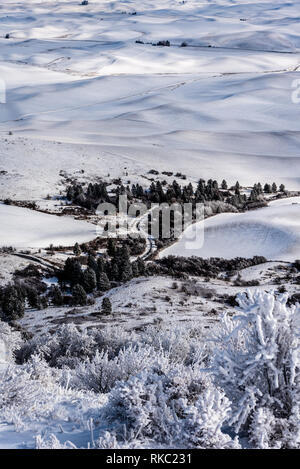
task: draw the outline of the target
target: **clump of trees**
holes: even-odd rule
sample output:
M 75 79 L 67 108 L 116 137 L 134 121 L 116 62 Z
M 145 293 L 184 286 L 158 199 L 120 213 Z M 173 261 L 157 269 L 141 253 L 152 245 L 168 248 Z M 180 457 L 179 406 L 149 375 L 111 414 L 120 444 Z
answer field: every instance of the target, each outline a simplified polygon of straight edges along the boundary
M 279 187 L 279 190 L 276 183 L 274 182 L 271 184 L 267 183 L 264 185 L 264 189 L 263 189 L 265 193 L 270 194 L 280 192 L 285 192 L 285 187 L 282 183 Z
M 85 190 L 81 184 L 76 183 L 69 186 L 67 190 L 67 199 L 78 205 L 93 211 L 97 207 L 99 203 L 104 202 L 111 202 L 107 192 L 107 183 L 103 182 L 93 184 L 91 182 Z
M 41 293 L 38 288 L 16 281 L 0 289 L 0 316 L 2 320 L 9 322 L 21 319 L 24 315 L 26 304 L 31 308 L 40 309 L 45 309 L 48 305 L 48 300 L 47 296 Z
M 228 189 L 227 181 L 223 180 L 220 188 L 217 181 L 210 179 L 207 181 L 200 179 L 195 189 L 191 183 L 181 186 L 175 179 L 170 185 L 165 181 L 152 181 L 151 185 L 145 190 L 139 183 L 125 186 L 121 183 L 114 191 L 113 197 L 108 195 L 106 183 L 89 184 L 85 190 L 81 184 L 73 184 L 68 187 L 67 192 L 67 199 L 74 203 L 89 209 L 95 209 L 100 202 L 109 202 L 118 206 L 118 200 L 120 195 L 127 195 L 129 203 L 138 200 L 149 206 L 152 203 L 194 203 L 213 201 L 225 201 L 240 208 L 255 200 L 260 200 L 259 196 L 263 194 L 261 183 L 255 184 L 251 196 L 241 195 L 240 183 L 238 181 L 234 187 Z M 178 172 L 178 177 L 183 176 Z
M 248 259 L 239 257 L 234 259 L 214 258 L 205 259 L 194 256 L 189 258 L 174 256 L 168 256 L 148 264 L 147 267 L 147 271 L 148 275 L 171 275 L 177 277 L 182 277 L 191 275 L 194 276 L 198 276 L 214 278 L 223 273 L 232 273 L 248 267 L 261 264 L 267 262 L 266 258 L 262 256 L 256 256 Z
M 193 219 L 196 219 L 197 213 L 197 204 L 204 203 L 205 216 L 209 216 L 215 213 L 242 211 L 266 206 L 265 193 L 278 193 L 276 184 L 265 184 L 263 189 L 261 182 L 255 183 L 249 195 L 243 192 L 238 180 L 234 186 L 229 187 L 224 178 L 220 186 L 216 180 L 210 179 L 206 181 L 201 178 L 195 188 L 191 183 L 181 186 L 175 178 L 171 185 L 164 181 L 152 181 L 149 187 L 145 189 L 139 184 L 123 185 L 121 181 L 114 181 L 119 184 L 109 195 L 107 191 L 107 184 L 103 182 L 102 183 L 90 184 L 85 188 L 81 185 L 76 183 L 68 187 L 67 192 L 67 199 L 74 203 L 94 211 L 100 202 L 108 202 L 115 205 L 118 210 L 120 196 L 127 195 L 128 209 L 131 204 L 139 202 L 143 203 L 146 207 L 150 208 L 152 204 L 166 204 L 170 205 L 177 204 L 182 206 L 186 203 L 192 204 L 192 213 Z M 174 239 L 174 213 L 171 211 L 170 228 L 171 234 L 164 240 L 164 234 L 161 227 L 162 223 L 162 213 L 160 210 L 158 223 L 160 227 L 158 238 L 164 245 Z M 151 226 L 156 216 L 154 212 L 148 215 L 148 232 L 151 233 Z M 180 172 L 174 176 L 186 179 Z M 278 190 L 284 192 L 285 188 L 282 184 Z M 151 170 L 151 174 L 157 175 L 159 171 Z M 79 252 L 77 245 L 76 250 L 77 256 Z M 165 172 L 165 174 L 173 174 L 171 173 Z
M 196 257 L 185 258 L 185 257 L 170 256 L 147 263 L 141 258 L 131 261 L 129 249 L 125 242 L 119 246 L 116 240 L 109 240 L 107 255 L 94 256 L 90 254 L 79 257 L 70 257 L 66 261 L 63 269 L 57 272 L 59 284 L 52 286 L 46 294 L 39 292 L 37 288 L 19 283 L 12 284 L 0 290 L 0 305 L 2 316 L 5 320 L 10 321 L 21 318 L 24 314 L 26 303 L 31 307 L 37 309 L 44 309 L 50 304 L 58 307 L 66 305 L 83 306 L 90 303 L 95 295 L 102 295 L 114 287 L 138 277 L 143 276 L 168 275 L 177 278 L 186 278 L 190 276 L 199 276 L 207 278 L 215 278 L 223 273 L 232 275 L 239 270 L 266 262 L 265 258 L 261 256 L 255 256 L 251 259 L 239 258 L 229 260 L 221 258 L 204 259 Z M 109 313 L 108 298 L 104 298 L 104 309 Z M 252 286 L 258 282 L 252 282 Z
M 69 257 L 66 261 L 63 269 L 57 273 L 59 279 L 60 289 L 57 287 L 50 292 L 53 304 L 59 305 L 64 301 L 61 290 L 66 291 L 71 290 L 73 299 L 71 304 L 84 305 L 87 301 L 87 295 L 91 294 L 97 291 L 102 294 L 109 290 L 113 287 L 126 282 L 136 277 L 146 274 L 146 267 L 144 261 L 140 257 L 131 262 L 131 253 L 126 241 L 119 245 L 116 240 L 110 239 L 107 246 L 107 256 L 101 255 L 97 257 L 91 254 L 79 258 L 75 257 Z M 83 258 L 87 264 L 84 268 L 82 264 Z

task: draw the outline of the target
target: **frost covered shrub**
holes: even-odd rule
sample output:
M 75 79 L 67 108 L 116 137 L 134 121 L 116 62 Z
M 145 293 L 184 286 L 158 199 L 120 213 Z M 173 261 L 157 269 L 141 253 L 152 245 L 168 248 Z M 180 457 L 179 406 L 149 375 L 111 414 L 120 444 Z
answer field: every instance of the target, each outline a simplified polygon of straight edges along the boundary
M 238 209 L 231 204 L 220 201 L 207 201 L 209 202 L 205 202 L 204 209 L 204 214 L 205 218 L 209 217 L 217 213 L 234 212 L 238 212 Z
M 122 347 L 135 343 L 134 333 L 125 332 L 122 328 L 112 328 L 108 327 L 102 330 L 93 329 L 89 330 L 85 329 L 82 330 L 73 324 L 67 324 L 60 326 L 53 335 L 49 333 L 42 336 L 36 336 L 23 345 L 18 352 L 17 359 L 19 363 L 23 363 L 30 359 L 32 355 L 40 355 L 48 362 L 50 366 L 62 368 L 64 365 L 74 369 L 79 363 L 87 358 L 92 359 L 95 355 L 97 350 L 103 350 L 108 352 L 109 357 L 113 357 L 120 351 Z
M 92 390 L 96 392 L 108 392 L 118 380 L 127 380 L 131 375 L 136 374 L 155 363 L 164 363 L 165 368 L 171 363 L 176 363 L 188 365 L 204 360 L 207 354 L 202 338 L 203 332 L 202 328 L 193 323 L 168 329 L 161 327 L 150 327 L 138 335 L 133 332 L 126 332 L 122 327 L 108 327 L 100 331 L 96 329 L 80 331 L 75 325 L 64 325 L 53 335 L 38 336 L 24 344 L 18 354 L 18 362 L 24 363 L 37 353 L 42 358 L 52 367 L 57 367 L 61 369 L 70 368 L 69 377 L 70 385 L 80 389 Z
M 299 306 L 288 308 L 287 303 L 287 294 L 277 297 L 272 293 L 248 291 L 238 297 L 241 313 L 232 318 L 225 316 L 219 334 L 215 337 L 217 346 L 213 360 L 213 370 L 216 383 L 224 389 L 227 396 L 232 401 L 232 414 L 230 420 L 236 431 L 246 430 L 253 444 L 260 448 L 300 448 L 300 415 L 299 410 L 300 400 L 299 321 Z
M 288 418 L 280 418 L 275 416 L 271 409 L 264 407 L 265 408 L 260 407 L 254 412 L 249 431 L 251 443 L 257 448 L 262 449 L 299 449 L 300 445 L 300 419 L 299 404 L 293 406 L 291 413 Z
M 203 362 L 208 359 L 209 353 L 210 355 L 209 345 L 205 339 L 205 330 L 202 325 L 197 322 L 192 321 L 183 325 L 174 324 L 170 327 L 157 327 L 149 326 L 144 333 L 141 334 L 141 341 L 152 346 L 157 351 L 162 350 L 169 354 L 170 360 L 175 363 L 183 363 L 186 365 L 190 365 L 197 362 Z
M 72 366 L 78 363 L 78 359 L 83 359 L 90 356 L 93 356 L 96 350 L 96 345 L 93 334 L 85 330 L 81 331 L 73 324 L 63 325 L 58 329 L 56 333 L 52 335 L 48 333 L 43 336 L 37 336 L 25 343 L 19 351 L 17 356 L 18 362 L 23 363 L 27 361 L 33 355 L 39 355 L 53 367 L 61 367 L 65 365 Z
M 98 360 L 103 356 L 108 361 L 121 356 L 125 349 L 129 349 L 129 361 L 135 348 L 139 348 L 140 353 L 148 353 L 147 350 L 140 352 L 144 346 L 150 346 L 154 348 L 154 355 L 163 351 L 168 354 L 172 362 L 182 362 L 189 364 L 194 362 L 207 355 L 207 347 L 204 343 L 204 337 L 203 328 L 194 322 L 183 325 L 175 325 L 170 328 L 150 326 L 144 331 L 139 333 L 125 331 L 123 327 L 106 327 L 102 329 L 81 330 L 72 324 L 63 325 L 52 335 L 48 333 L 43 336 L 36 336 L 25 343 L 18 352 L 17 357 L 19 363 L 24 363 L 33 355 L 38 354 L 52 366 L 61 368 L 67 366 L 74 369 L 81 364 L 85 366 Z M 98 359 L 95 358 L 98 351 Z
M 213 385 L 207 375 L 201 373 L 198 366 L 192 367 L 176 366 L 164 372 L 160 365 L 147 368 L 137 375 L 129 378 L 126 382 L 120 381 L 109 394 L 107 403 L 101 411 L 101 420 L 107 430 L 98 441 L 98 448 L 119 447 L 135 448 L 140 447 L 219 448 L 239 448 L 238 442 L 222 431 L 222 427 L 230 415 L 230 403 L 224 392 Z
M 22 342 L 21 334 L 19 332 L 15 331 L 6 323 L 0 321 L 0 362 L 8 362 L 13 361 L 15 351 L 21 346 Z
M 0 389 L 0 409 L 6 411 L 9 409 L 23 408 L 24 412 L 28 412 L 30 408 L 36 405 L 36 399 L 41 391 L 41 386 L 51 387 L 58 382 L 55 376 L 55 370 L 51 370 L 44 362 L 37 357 L 33 357 L 31 361 L 26 364 L 26 366 L 20 367 L 13 365 L 8 366 L 1 374 Z
M 67 422 L 71 421 L 79 426 L 83 426 L 88 419 L 98 415 L 99 409 L 103 404 L 105 400 L 103 396 L 92 393 L 72 389 L 67 385 L 61 385 L 63 371 L 49 367 L 46 362 L 35 356 L 27 363 L 21 366 L 11 365 L 0 372 L 0 420 L 5 422 L 14 424 L 17 431 L 26 430 L 34 422 L 43 422 L 43 424 L 49 426 L 51 422 Z
M 183 326 L 178 326 L 170 330 L 163 328 L 149 327 L 137 337 L 135 333 L 124 333 L 118 328 L 105 328 L 104 333 L 95 332 L 93 336 L 97 349 L 93 356 L 77 362 L 70 375 L 70 384 L 79 389 L 86 389 L 104 393 L 109 392 L 119 379 L 125 381 L 131 376 L 158 363 L 166 370 L 174 363 L 189 365 L 202 362 L 207 356 L 207 351 L 202 342 L 202 328 L 193 323 Z M 120 333 L 117 339 L 116 330 Z
M 107 351 L 97 352 L 93 358 L 80 363 L 75 369 L 69 384 L 79 389 L 83 389 L 92 390 L 96 392 L 107 393 L 113 388 L 117 381 L 127 381 L 130 376 L 150 367 L 159 362 L 164 369 L 167 369 L 169 365 L 169 357 L 165 352 L 157 353 L 153 347 L 139 345 L 141 346 L 130 346 L 119 351 L 118 355 L 110 359 Z
M 47 438 L 41 435 L 37 435 L 36 438 L 36 449 L 77 449 L 77 448 L 72 442 L 68 441 L 64 442 L 66 443 L 61 443 L 58 439 L 54 434 L 50 434 Z

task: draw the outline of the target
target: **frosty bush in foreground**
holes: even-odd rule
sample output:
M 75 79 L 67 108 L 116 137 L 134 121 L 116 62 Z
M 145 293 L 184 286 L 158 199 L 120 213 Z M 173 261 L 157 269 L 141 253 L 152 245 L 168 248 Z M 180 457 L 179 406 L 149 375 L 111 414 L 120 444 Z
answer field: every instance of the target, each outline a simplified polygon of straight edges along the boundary
M 169 329 L 151 326 L 138 335 L 133 332 L 127 332 L 121 327 L 107 327 L 102 330 L 95 329 L 82 331 L 72 324 L 64 325 L 53 335 L 49 334 L 34 337 L 22 346 L 17 356 L 20 363 L 24 363 L 33 355 L 39 355 L 52 367 L 68 367 L 76 371 L 72 374 L 73 384 L 80 387 L 87 388 L 100 392 L 108 392 L 118 379 L 126 379 L 131 375 L 151 366 L 155 360 L 162 359 L 164 355 L 166 361 L 189 364 L 201 361 L 208 355 L 207 347 L 203 342 L 203 329 L 194 323 L 183 326 L 176 326 Z
M 22 341 L 21 335 L 19 332 L 13 331 L 11 327 L 6 323 L 0 321 L 0 362 L 8 362 L 13 360 L 15 351 L 21 347 Z
M 57 438 L 54 434 L 50 434 L 48 438 L 40 435 L 37 435 L 36 440 L 36 449 L 77 449 L 77 448 L 72 442 L 68 441 L 62 444 Z
M 121 350 L 116 357 L 109 359 L 108 352 L 97 352 L 93 359 L 89 359 L 78 365 L 72 374 L 71 385 L 77 386 L 75 388 L 92 390 L 96 392 L 107 393 L 113 388 L 117 381 L 127 381 L 133 375 L 141 371 L 150 367 L 155 363 L 159 362 L 163 369 L 169 368 L 169 357 L 165 352 L 158 353 L 153 347 L 147 346 L 130 346 Z
M 7 369 L 2 368 L 0 383 L 0 420 L 14 423 L 18 430 L 34 428 L 36 422 L 49 428 L 49 433 L 38 435 L 36 446 L 53 448 L 74 447 L 72 443 L 60 443 L 56 422 L 66 422 L 83 429 L 84 436 L 79 445 L 103 448 L 143 448 L 147 447 L 210 448 L 238 448 L 240 443 L 232 436 L 242 437 L 243 445 L 259 448 L 300 448 L 299 306 L 287 307 L 287 295 L 276 296 L 272 293 L 249 292 L 238 297 L 240 312 L 232 318 L 226 315 L 214 332 L 212 343 L 204 336 L 202 328 L 194 323 L 185 323 L 172 327 L 150 327 L 141 333 L 127 332 L 120 327 L 81 331 L 73 325 L 63 326 L 54 334 L 32 339 L 21 347 L 18 354 L 19 366 L 11 364 Z M 20 337 L 0 322 L 0 332 L 11 339 L 11 354 L 20 343 Z M 87 431 L 92 425 L 87 424 L 92 417 L 94 424 L 90 437 Z
M 126 447 L 138 447 L 142 444 L 150 447 L 213 448 L 238 448 L 239 444 L 228 435 L 222 432 L 222 427 L 230 414 L 230 403 L 223 391 L 215 387 L 206 375 L 200 372 L 198 367 L 191 367 L 177 366 L 167 372 L 163 371 L 160 366 L 154 366 L 123 382 L 119 382 L 109 395 L 108 402 L 101 412 L 101 417 L 108 431 L 98 441 L 99 447 L 107 447 L 114 442 L 118 442 L 118 445 Z
M 61 385 L 62 370 L 50 368 L 46 363 L 35 355 L 29 362 L 22 366 L 10 365 L 0 373 L 0 420 L 15 425 L 16 431 L 27 430 L 39 422 L 50 428 L 51 424 L 57 427 L 57 422 L 73 422 L 72 426 L 83 426 L 90 418 L 98 415 L 99 409 L 105 400 L 102 396 L 92 393 L 84 392 Z
M 74 366 L 78 360 L 91 356 L 96 352 L 96 344 L 93 335 L 89 333 L 86 330 L 82 331 L 77 328 L 72 324 L 61 326 L 54 335 L 48 333 L 44 336 L 37 336 L 23 345 L 23 346 L 19 351 L 17 357 L 19 362 L 23 363 L 29 359 L 33 355 L 39 355 L 53 367 L 60 367 L 64 365 Z
M 213 371 L 216 383 L 223 388 L 227 396 L 232 401 L 232 414 L 230 420 L 236 431 L 246 430 L 255 446 L 263 448 L 295 448 L 300 447 L 300 433 L 299 406 L 300 402 L 299 345 L 299 307 L 287 307 L 287 294 L 277 298 L 272 294 L 257 291 L 249 293 L 238 296 L 241 313 L 231 319 L 226 315 L 216 341 L 218 347 L 213 358 Z

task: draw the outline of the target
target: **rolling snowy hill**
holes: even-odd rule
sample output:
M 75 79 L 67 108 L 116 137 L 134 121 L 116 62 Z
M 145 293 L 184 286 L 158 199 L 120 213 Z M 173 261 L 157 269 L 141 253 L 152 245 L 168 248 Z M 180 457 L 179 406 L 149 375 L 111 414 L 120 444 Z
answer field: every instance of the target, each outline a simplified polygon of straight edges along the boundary
M 214 257 L 223 257 L 229 259 L 237 257 L 246 257 L 250 258 L 256 255 L 265 257 L 270 260 L 278 260 L 291 261 L 300 258 L 300 209 L 299 198 L 292 198 L 274 202 L 268 207 L 240 214 L 221 214 L 189 227 L 178 242 L 163 251 L 160 256 L 176 255 L 189 257 L 194 255 L 205 258 Z M 204 237 L 200 232 L 204 229 Z
M 0 224 L 1 228 L 0 235 L 0 247 L 5 246 L 10 246 L 20 248 L 44 248 L 51 245 L 71 246 L 78 242 L 86 242 L 96 238 L 96 231 L 95 226 L 86 222 L 74 220 L 68 217 L 60 217 L 18 207 L 0 204 Z
M 8 103 L 0 106 L 0 169 L 9 172 L 0 176 L 0 198 L 11 192 L 11 178 L 16 179 L 14 197 L 22 198 L 27 190 L 35 199 L 44 196 L 45 191 L 57 193 L 60 170 L 67 166 L 71 173 L 83 166 L 86 174 L 104 176 L 108 168 L 122 174 L 124 166 L 132 177 L 152 167 L 164 170 L 184 171 L 191 178 L 225 178 L 231 183 L 252 184 L 258 179 L 272 179 L 292 189 L 300 188 L 299 135 L 299 105 L 292 103 L 293 82 L 299 77 L 300 51 L 300 31 L 297 2 L 267 1 L 262 2 L 210 1 L 122 1 L 116 2 L 95 0 L 83 7 L 76 1 L 29 2 L 1 2 L 0 41 L 0 78 L 6 82 Z M 161 40 L 170 40 L 170 47 L 152 46 Z M 61 141 L 60 147 L 53 146 L 53 141 Z M 179 47 L 184 41 L 188 47 Z

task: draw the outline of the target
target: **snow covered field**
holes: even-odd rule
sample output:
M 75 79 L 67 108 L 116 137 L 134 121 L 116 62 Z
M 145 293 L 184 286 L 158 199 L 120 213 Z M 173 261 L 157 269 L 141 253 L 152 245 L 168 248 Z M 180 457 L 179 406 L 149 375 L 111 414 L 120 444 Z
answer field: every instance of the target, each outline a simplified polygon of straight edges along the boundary
M 0 247 L 5 246 L 11 246 L 17 248 L 42 248 L 49 247 L 51 243 L 56 246 L 72 246 L 77 242 L 86 242 L 96 238 L 96 233 L 95 226 L 83 221 L 78 221 L 68 217 L 59 217 L 54 215 L 50 215 L 19 207 L 0 204 Z
M 252 257 L 256 255 L 264 256 L 270 260 L 278 260 L 291 261 L 300 258 L 300 207 L 299 197 L 275 201 L 268 207 L 240 214 L 225 213 L 205 220 L 188 228 L 179 241 L 163 251 L 160 256 L 176 255 L 189 257 L 194 255 L 205 258 L 214 257 L 234 258 L 239 257 Z M 197 239 L 202 240 L 202 236 L 198 232 L 204 229 L 204 243 L 197 242 Z
M 0 40 L 0 77 L 7 85 L 7 104 L 0 106 L 0 169 L 9 172 L 0 176 L 0 198 L 8 193 L 17 198 L 26 197 L 26 192 L 35 198 L 56 193 L 60 179 L 59 172 L 67 167 L 70 173 L 83 168 L 86 174 L 104 176 L 110 173 L 122 175 L 125 167 L 131 176 L 140 174 L 152 167 L 165 170 L 182 171 L 192 178 L 225 178 L 233 184 L 238 178 L 242 184 L 253 184 L 257 178 L 282 182 L 291 189 L 300 188 L 299 133 L 299 105 L 292 103 L 293 81 L 299 77 L 300 51 L 300 33 L 297 2 L 267 1 L 234 2 L 230 0 L 218 1 L 132 0 L 119 2 L 92 0 L 88 6 L 81 6 L 79 1 L 19 2 L 1 1 Z M 159 40 L 170 40 L 171 47 L 153 47 Z M 189 47 L 179 47 L 184 41 Z M 136 39 L 146 44 L 135 44 Z M 8 32 L 10 39 L 3 38 Z

